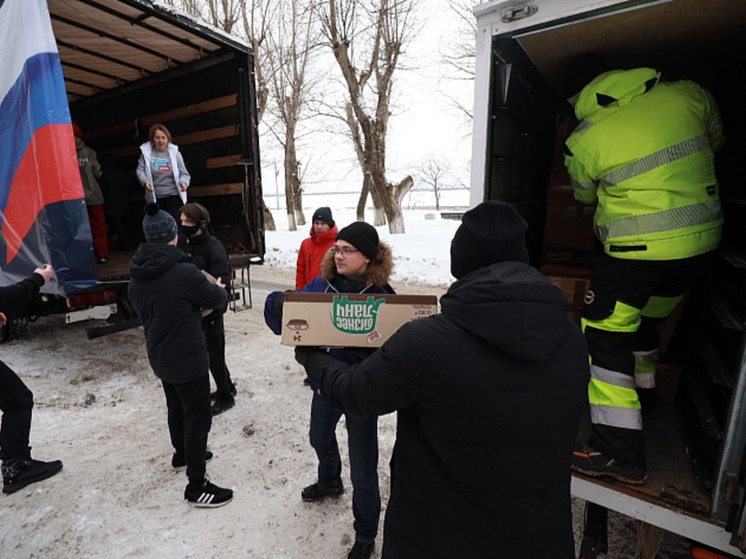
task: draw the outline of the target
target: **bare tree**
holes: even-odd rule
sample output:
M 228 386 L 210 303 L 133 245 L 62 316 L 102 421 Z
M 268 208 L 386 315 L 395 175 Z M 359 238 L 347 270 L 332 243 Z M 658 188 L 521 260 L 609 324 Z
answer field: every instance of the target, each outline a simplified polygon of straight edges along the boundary
M 268 30 L 265 54 L 266 67 L 270 73 L 269 92 L 272 102 L 270 109 L 283 129 L 275 134 L 284 151 L 284 175 L 286 200 L 289 228 L 292 232 L 297 229 L 296 223 L 305 226 L 305 218 L 302 207 L 302 178 L 297 150 L 297 139 L 298 125 L 307 102 L 308 92 L 315 82 L 307 76 L 309 64 L 315 47 L 319 45 L 319 33 L 315 18 L 315 13 L 309 0 L 275 0 L 278 10 L 274 25 Z
M 210 20 L 213 25 L 229 33 L 233 32 L 234 27 L 241 17 L 240 11 L 244 0 L 206 0 L 208 12 L 210 16 Z
M 268 32 L 277 16 L 277 0 L 240 0 L 241 4 L 240 10 L 243 34 L 251 45 L 254 58 L 256 85 L 258 123 L 262 121 L 267 106 L 269 95 L 269 88 L 265 70 L 266 64 L 265 57 Z
M 276 0 L 164 0 L 165 3 L 180 9 L 191 16 L 203 20 L 224 31 L 242 36 L 251 44 L 254 61 L 256 87 L 257 117 L 257 126 L 262 120 L 268 101 L 268 87 L 264 77 L 262 48 L 268 29 L 272 23 L 273 10 Z M 265 228 L 270 231 L 275 230 L 275 223 L 270 210 L 262 200 Z M 235 28 L 239 20 L 243 23 L 242 28 Z
M 444 182 L 448 173 L 450 172 L 450 165 L 447 160 L 439 158 L 431 153 L 421 164 L 419 171 L 420 180 L 432 188 L 435 198 L 435 207 L 438 212 L 440 208 L 441 189 L 445 186 Z
M 475 76 L 476 44 L 476 36 L 477 32 L 476 19 L 472 12 L 474 0 L 447 0 L 448 6 L 454 17 L 454 26 L 446 42 L 446 46 L 441 51 L 443 63 L 444 79 L 463 81 L 473 81 Z M 472 119 L 472 108 L 454 97 L 448 96 L 451 103 L 457 110 L 469 119 Z
M 363 173 L 363 184 L 357 219 L 361 219 L 367 193 L 371 194 L 376 211 L 374 224 L 381 225 L 388 219 L 390 233 L 404 233 L 405 229 L 401 205 L 404 197 L 414 184 L 410 175 L 395 185 L 388 182 L 386 175 L 386 144 L 394 73 L 405 43 L 414 31 L 413 8 L 416 0 L 324 0 L 319 5 L 320 19 L 323 31 L 342 73 L 349 97 L 346 109 L 346 119 Z
M 164 0 L 166 4 L 176 7 L 180 9 L 189 15 L 203 20 L 210 23 L 211 25 L 228 33 L 232 33 L 235 24 L 239 21 L 241 9 L 246 0 Z
M 443 191 L 448 191 L 464 189 L 468 190 L 468 186 L 466 186 L 454 171 L 450 160 L 446 156 L 430 154 L 421 162 L 417 176 L 420 184 L 425 185 L 424 187 L 418 185 L 415 190 L 419 191 L 428 190 L 432 190 L 435 197 L 435 209 L 439 212 L 441 199 Z

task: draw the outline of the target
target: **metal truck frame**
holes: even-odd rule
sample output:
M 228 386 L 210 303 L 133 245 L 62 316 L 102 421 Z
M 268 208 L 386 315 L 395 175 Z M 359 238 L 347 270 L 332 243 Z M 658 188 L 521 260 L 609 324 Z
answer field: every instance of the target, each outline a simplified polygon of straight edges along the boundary
M 746 262 L 742 166 L 744 153 L 743 96 L 733 94 L 733 78 L 746 70 L 746 6 L 743 2 L 680 0 L 532 0 L 485 2 L 472 9 L 477 19 L 476 66 L 471 197 L 472 206 L 488 198 L 513 202 L 530 224 L 527 239 L 533 263 L 565 290 L 569 299 L 568 314 L 578 317 L 592 259 L 592 212 L 573 202 L 571 189 L 562 164 L 562 143 L 574 126 L 571 108 L 560 95 L 562 70 L 572 55 L 595 50 L 620 67 L 650 66 L 692 79 L 709 88 L 719 102 L 729 147 L 717 160 L 726 225 L 717 265 L 711 270 L 706 285 L 690 294 L 677 324 L 669 324 L 666 391 L 660 382 L 655 420 L 644 423 L 650 479 L 639 488 L 573 474 L 572 493 L 588 502 L 590 516 L 580 556 L 589 559 L 604 551 L 605 509 L 612 509 L 643 522 L 648 557 L 653 557 L 663 529 L 737 557 L 746 557 L 746 517 L 744 513 L 746 357 L 744 338 L 745 301 L 743 297 Z M 561 221 L 562 232 L 551 227 Z

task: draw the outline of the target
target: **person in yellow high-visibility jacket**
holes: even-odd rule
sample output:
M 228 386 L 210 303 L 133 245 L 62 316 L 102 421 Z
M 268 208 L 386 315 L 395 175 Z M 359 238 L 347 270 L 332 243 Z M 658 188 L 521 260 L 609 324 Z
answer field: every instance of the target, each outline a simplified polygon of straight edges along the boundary
M 628 483 L 643 483 L 647 476 L 640 401 L 652 397 L 658 342 L 656 324 L 667 317 L 707 266 L 707 261 L 720 242 L 723 219 L 715 170 L 714 154 L 725 141 L 715 100 L 705 89 L 691 81 L 661 82 L 659 73 L 651 68 L 604 71 L 578 87 L 570 101 L 580 122 L 566 142 L 565 163 L 573 183 L 575 198 L 582 202 L 597 205 L 594 220 L 596 234 L 606 253 L 597 261 L 580 321 L 590 349 L 591 379 L 588 392 L 593 432 L 588 442 L 578 445 L 573 456 L 572 469 L 595 476 L 609 476 Z

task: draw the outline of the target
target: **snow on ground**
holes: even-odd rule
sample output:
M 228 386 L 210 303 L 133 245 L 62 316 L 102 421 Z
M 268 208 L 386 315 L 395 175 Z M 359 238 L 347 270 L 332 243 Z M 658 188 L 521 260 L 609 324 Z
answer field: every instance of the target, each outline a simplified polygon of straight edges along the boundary
M 450 274 L 450 242 L 456 230 L 460 224 L 460 220 L 441 219 L 440 213 L 434 210 L 404 210 L 406 234 L 391 235 L 388 231 L 388 226 L 377 227 L 380 239 L 391 245 L 394 257 L 395 267 L 392 284 L 403 282 L 416 282 L 444 286 L 454 280 Z M 295 231 L 282 230 L 266 232 L 266 263 L 273 267 L 295 270 L 298 250 L 301 243 L 309 234 L 311 226 L 310 219 L 315 208 L 310 208 L 304 212 L 309 223 Z M 355 221 L 355 209 L 333 210 L 333 216 L 339 229 Z M 274 216 L 280 230 L 285 220 L 285 214 L 278 214 Z M 372 212 L 368 209 L 365 218 L 372 223 Z M 463 211 L 467 208 L 461 208 L 456 211 Z
M 214 419 L 208 446 L 216 455 L 207 468 L 215 483 L 235 489 L 235 499 L 222 509 L 192 509 L 182 500 L 186 477 L 171 471 L 164 393 L 148 364 L 141 327 L 88 341 L 84 331 L 91 323 L 64 325 L 61 316 L 45 317 L 30 325 L 28 336 L 0 345 L 0 358 L 18 373 L 36 395 L 30 445 L 35 458 L 43 460 L 61 459 L 65 467 L 59 475 L 10 495 L 0 495 L 0 559 L 169 559 L 174 558 L 221 559 L 229 557 L 256 559 L 344 559 L 353 541 L 351 491 L 325 503 L 303 503 L 299 496 L 302 488 L 316 479 L 316 457 L 307 440 L 311 393 L 303 383 L 304 371 L 294 360 L 291 348 L 283 346 L 264 324 L 261 311 L 264 298 L 272 290 L 293 288 L 295 253 L 311 224 L 297 232 L 268 232 L 266 265 L 251 267 L 253 308 L 226 316 L 227 361 L 238 390 L 235 408 Z M 406 235 L 390 236 L 382 226 L 378 233 L 393 246 L 398 269 L 392 283 L 399 294 L 443 294 L 450 280 L 448 258 L 450 240 L 459 222 L 426 218 L 433 211 L 405 211 Z M 637 557 L 635 521 L 610 512 L 609 558 L 630 559 Z M 383 519 L 390 489 L 389 462 L 396 432 L 396 413 L 379 418 L 379 472 Z M 666 534 L 658 559 L 686 558 L 687 542 Z M 342 452 L 345 485 L 350 488 L 345 429 L 340 425 L 337 431 Z M 576 546 L 582 532 L 582 502 L 574 499 L 573 510 Z M 334 211 L 341 227 L 354 220 L 354 211 Z M 379 558 L 382 535 L 380 531 L 374 558 Z

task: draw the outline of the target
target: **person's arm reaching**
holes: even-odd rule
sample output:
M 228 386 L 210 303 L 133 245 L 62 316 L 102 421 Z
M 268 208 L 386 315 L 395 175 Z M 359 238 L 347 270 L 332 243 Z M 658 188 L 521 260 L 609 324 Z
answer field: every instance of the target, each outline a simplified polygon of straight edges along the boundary
M 38 294 L 41 287 L 51 279 L 53 272 L 52 268 L 49 264 L 45 264 L 41 267 L 35 269 L 32 276 L 13 285 L 0 288 L 0 312 L 9 312 L 23 305 L 32 299 Z
M 296 360 L 303 365 L 310 380 L 319 388 L 321 393 L 336 407 L 352 418 L 365 418 L 388 413 L 411 405 L 416 399 L 419 388 L 419 369 L 415 356 L 419 353 L 416 330 L 406 325 L 368 358 L 356 365 L 350 365 L 336 359 L 327 352 L 314 348 L 300 347 L 296 349 Z

